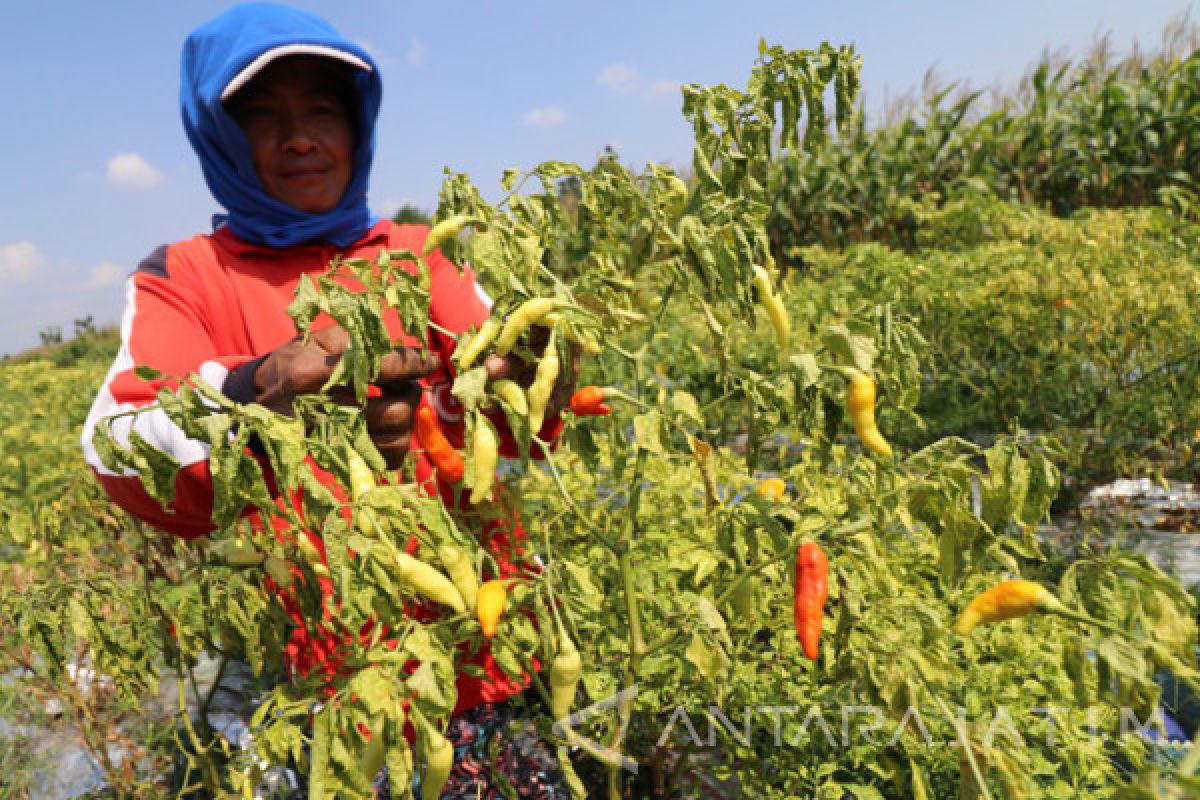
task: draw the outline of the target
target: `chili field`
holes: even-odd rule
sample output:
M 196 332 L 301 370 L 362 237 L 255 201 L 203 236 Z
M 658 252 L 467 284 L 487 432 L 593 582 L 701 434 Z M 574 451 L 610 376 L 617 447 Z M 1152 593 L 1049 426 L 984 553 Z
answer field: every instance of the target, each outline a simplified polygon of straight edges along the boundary
M 1200 229 L 1194 197 L 1196 130 L 1172 127 L 1159 181 L 1114 179 L 1049 198 L 1063 183 L 996 166 L 982 182 L 960 176 L 880 202 L 908 233 L 898 237 L 836 213 L 838 235 L 818 235 L 827 207 L 780 209 L 780 182 L 830 173 L 839 147 L 867 147 L 857 94 L 860 60 L 849 46 L 796 51 L 762 45 L 744 88 L 684 86 L 681 106 L 697 143 L 688 169 L 652 164 L 634 170 L 609 152 L 587 167 L 553 160 L 507 171 L 494 205 L 463 174 L 447 173 L 435 218 L 446 255 L 471 264 L 495 302 L 493 327 L 461 336 L 453 391 L 467 418 L 466 435 L 436 468 L 453 475 L 450 504 L 421 491 L 412 464 L 389 474 L 366 434 L 362 413 L 317 394 L 290 418 L 232 402 L 213 387 L 144 371 L 171 420 L 210 447 L 215 493 L 212 536 L 180 542 L 134 521 L 106 500 L 78 450 L 80 427 L 117 346 L 107 331 L 0 363 L 0 747 L 0 797 L 39 796 L 45 737 L 76 738 L 106 783 L 96 797 L 251 797 L 269 794 L 283 768 L 305 779 L 310 797 L 371 797 L 375 771 L 386 764 L 394 795 L 431 790 L 446 765 L 445 725 L 457 699 L 455 677 L 485 645 L 503 672 L 532 682 L 516 703 L 553 750 L 577 797 L 948 798 L 1186 798 L 1200 794 L 1200 752 L 1153 738 L 1162 672 L 1196 684 L 1196 601 L 1180 582 L 1138 553 L 1117 547 L 1052 551 L 1037 534 L 1053 516 L 1070 513 L 1084 489 L 1117 477 L 1196 480 L 1200 379 Z M 386 304 L 414 331 L 428 329 L 428 282 L 421 252 L 335 262 L 327 276 L 303 283 L 291 312 L 300 332 L 327 314 L 352 333 L 340 383 L 363 396 L 390 342 L 380 320 Z M 609 413 L 567 412 L 556 446 L 538 440 L 539 384 L 577 355 L 583 385 L 603 387 Z M 177 466 L 143 440 L 104 434 L 98 448 L 112 468 L 139 472 L 147 492 L 169 505 Z M 211 716 L 219 692 L 198 671 L 245 670 L 257 698 L 234 736 Z M 1113 66 L 1112 76 L 1177 101 L 1196 58 L 1168 54 L 1138 71 Z M 539 383 L 515 391 L 492 384 L 474 358 L 498 346 L 539 362 Z M 1040 100 L 1083 114 L 1091 107 L 1070 99 L 1094 84 L 1042 77 Z M 1025 142 L 1041 116 L 1013 112 L 1013 124 L 990 117 L 989 137 Z M 494 428 L 511 430 L 516 447 L 493 486 Z M 519 550 L 497 547 L 494 533 L 518 514 L 529 537 Z M 316 653 L 299 668 L 287 649 L 300 631 Z M 474 599 L 482 581 L 504 577 L 485 590 L 489 630 L 481 628 Z M 515 319 L 553 331 L 544 348 Z M 1078 166 L 1097 171 L 1129 154 L 1114 145 L 1108 160 Z

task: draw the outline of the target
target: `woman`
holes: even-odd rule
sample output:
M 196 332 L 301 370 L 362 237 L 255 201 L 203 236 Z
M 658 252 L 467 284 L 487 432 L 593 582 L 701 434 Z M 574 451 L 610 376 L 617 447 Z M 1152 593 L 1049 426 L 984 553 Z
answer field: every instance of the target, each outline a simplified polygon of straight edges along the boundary
M 84 452 L 109 496 L 133 514 L 166 531 L 189 539 L 211 533 L 212 485 L 206 445 L 190 439 L 159 410 L 108 420 L 112 415 L 151 404 L 164 381 L 142 381 L 133 371 L 141 364 L 177 378 L 194 372 L 238 402 L 257 402 L 286 415 L 297 395 L 319 391 L 347 345 L 346 333 L 332 324 L 302 342 L 286 310 L 302 275 L 323 272 L 334 256 L 373 258 L 381 249 L 421 251 L 428 228 L 395 224 L 371 216 L 365 201 L 382 90 L 379 70 L 369 55 L 314 15 L 268 2 L 237 6 L 191 33 L 183 51 L 181 101 L 184 125 L 211 191 L 227 213 L 214 218 L 215 232 L 158 248 L 139 265 L 129 284 L 120 350 L 84 426 Z M 481 662 L 490 679 L 459 676 L 459 700 L 449 735 L 479 752 L 492 751 L 493 765 L 483 765 L 463 747 L 451 781 L 470 796 L 494 796 L 490 770 L 500 770 L 526 797 L 562 797 L 561 776 L 544 746 L 505 742 L 504 730 L 511 714 L 503 702 L 525 687 L 505 678 L 489 656 Z M 364 407 L 369 433 L 392 468 L 404 461 L 416 407 L 431 404 L 451 439 L 462 436 L 462 413 L 449 391 L 453 378 L 448 366 L 454 339 L 430 330 L 424 350 L 392 311 L 384 317 L 397 348 L 384 359 L 376 384 L 382 391 Z M 116 474 L 103 465 L 91 441 L 96 425 L 102 421 L 124 442 L 134 430 L 180 462 L 175 501 L 166 510 L 146 494 L 137 475 Z M 490 304 L 468 268 L 460 271 L 436 251 L 428 258 L 432 278 L 430 319 L 442 329 L 459 334 L 490 316 Z M 553 439 L 561 425 L 556 418 L 571 390 L 575 373 L 566 369 L 555 393 L 541 439 Z M 519 359 L 490 357 L 486 364 L 491 377 L 511 376 L 528 384 L 532 367 Z M 293 638 L 294 662 L 305 663 L 304 642 Z M 530 781 L 523 771 L 538 772 L 540 784 Z

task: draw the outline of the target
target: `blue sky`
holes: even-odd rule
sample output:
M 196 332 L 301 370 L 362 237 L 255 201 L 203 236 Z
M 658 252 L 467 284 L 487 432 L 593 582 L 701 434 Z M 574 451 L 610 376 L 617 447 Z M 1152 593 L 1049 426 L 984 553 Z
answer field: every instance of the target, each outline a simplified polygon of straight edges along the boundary
M 715 3 L 706 0 L 445 2 L 305 0 L 294 4 L 320 14 L 375 55 L 383 72 L 385 92 L 370 198 L 375 211 L 388 214 L 403 202 L 433 208 L 444 166 L 469 173 L 486 192 L 496 193 L 501 170 L 554 158 L 590 164 L 605 145 L 613 145 L 628 164 L 652 160 L 686 164 L 690 159 L 689 132 L 679 113 L 679 82 L 744 84 L 760 38 L 794 48 L 853 41 L 864 58 L 863 82 L 869 108 L 919 85 L 927 69 L 977 85 L 1014 82 L 1047 46 L 1079 54 L 1097 33 L 1109 32 L 1121 52 L 1135 40 L 1154 46 L 1167 20 L 1187 9 L 1197 18 L 1198 0 L 1009 0 L 1005 3 L 861 0 Z M 0 48 L 0 314 L 0 355 L 37 345 L 40 331 L 56 325 L 70 332 L 73 320 L 91 314 L 100 325 L 119 321 L 125 279 L 138 261 L 158 245 L 207 231 L 214 206 L 183 133 L 177 107 L 179 49 L 187 32 L 234 3 L 218 1 L 113 0 L 107 3 L 44 0 L 6 4 L 4 48 Z

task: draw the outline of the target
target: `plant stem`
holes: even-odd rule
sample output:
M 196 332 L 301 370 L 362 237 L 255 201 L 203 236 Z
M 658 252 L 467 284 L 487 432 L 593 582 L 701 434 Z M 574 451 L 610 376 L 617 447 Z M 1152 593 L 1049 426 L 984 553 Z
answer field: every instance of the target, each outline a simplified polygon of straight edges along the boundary
M 712 410 L 733 396 L 733 390 L 728 390 L 715 399 L 702 406 L 700 410 L 701 416 L 705 416 Z
M 992 800 L 990 793 L 987 788 L 986 783 L 972 750 L 968 734 L 962 722 L 956 716 L 952 715 L 942 699 L 930 688 L 926 681 L 925 686 L 946 716 L 951 719 L 971 770 L 972 775 L 983 800 Z
M 1052 614 L 1064 619 L 1077 622 L 1095 627 L 1105 632 L 1145 643 L 1146 641 L 1110 623 L 1095 618 L 1086 614 L 1074 611 L 1064 606 L 1053 606 L 1042 609 L 1044 613 Z
M 611 389 L 607 396 L 611 399 L 618 399 L 627 402 L 636 406 L 644 411 L 649 411 L 654 410 L 654 407 L 622 391 L 615 389 Z
M 627 620 L 630 632 L 631 656 L 631 669 L 636 672 L 645 649 L 645 644 L 642 633 L 631 551 L 633 540 L 638 530 L 637 520 L 648 453 L 644 450 L 640 450 L 637 456 L 630 491 L 627 522 L 624 530 L 617 540 L 618 561 L 623 593 L 625 597 Z
M 638 451 L 630 487 L 627 522 L 616 543 L 622 591 L 624 595 L 630 638 L 629 660 L 622 675 L 622 690 L 633 687 L 645 650 L 645 645 L 642 633 L 631 552 L 631 544 L 638 529 L 637 518 L 648 455 L 647 451 L 643 449 Z M 627 728 L 632 710 L 632 702 L 624 702 L 618 711 L 618 722 L 609 748 L 615 750 L 620 748 L 622 734 Z M 609 768 L 609 800 L 618 800 L 622 795 L 623 776 L 620 764 L 611 764 Z
M 526 666 L 530 673 L 533 685 L 545 703 L 548 708 L 552 703 L 550 694 L 540 677 L 540 675 L 533 667 L 532 658 L 526 654 L 524 660 Z
M 789 554 L 785 554 L 761 562 L 751 567 L 744 568 L 738 576 L 714 601 L 714 605 L 719 608 L 730 599 L 744 582 L 757 573 L 775 564 L 786 562 Z
M 209 710 L 211 703 L 220 687 L 220 682 L 223 677 L 230 660 L 226 655 L 222 654 L 219 661 L 217 671 L 213 683 L 200 704 L 199 711 L 201 718 L 205 720 L 206 724 Z
M 582 518 L 582 510 L 578 508 L 570 494 L 566 488 L 548 447 L 535 437 L 533 437 L 534 441 L 538 443 L 542 448 L 545 462 L 549 468 L 556 485 L 567 506 L 576 513 L 577 517 Z
M 631 362 L 637 365 L 644 354 L 645 347 L 639 349 L 638 353 L 631 353 L 618 345 L 610 342 L 606 345 L 611 351 L 616 353 Z
M 668 779 L 667 785 L 664 787 L 667 797 L 671 797 L 679 782 L 688 763 L 689 756 L 698 750 L 698 748 L 694 740 L 689 740 L 679 752 L 677 761 Z

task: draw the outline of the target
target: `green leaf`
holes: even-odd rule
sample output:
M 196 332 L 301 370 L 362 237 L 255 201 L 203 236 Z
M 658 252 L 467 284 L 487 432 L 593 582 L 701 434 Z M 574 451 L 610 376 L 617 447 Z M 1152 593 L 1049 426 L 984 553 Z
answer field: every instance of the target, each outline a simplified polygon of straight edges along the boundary
M 589 570 L 571 561 L 561 561 L 560 564 L 568 574 L 576 589 L 572 596 L 595 610 L 600 608 L 603 595 L 593 582 Z
M 663 419 L 660 412 L 655 410 L 636 415 L 633 420 L 634 444 L 638 449 L 661 455 L 665 452 L 661 440 L 661 432 L 663 424 Z
M 831 325 L 822 336 L 823 345 L 839 363 L 855 367 L 870 374 L 875 359 L 878 353 L 873 341 L 867 337 L 851 333 L 844 325 Z
M 164 374 L 160 371 L 151 367 L 144 365 L 139 365 L 134 368 L 135 375 L 143 381 L 151 382 L 155 382 L 164 378 Z
M 671 406 L 673 411 L 686 417 L 700 425 L 704 422 L 699 405 L 696 399 L 692 394 L 680 390 L 672 393 L 671 398 Z
M 402 736 L 397 735 L 390 738 L 394 743 L 387 753 L 386 762 L 390 792 L 391 796 L 399 800 L 411 799 L 411 788 L 413 772 L 413 753 Z
M 501 187 L 507 192 L 512 192 L 516 184 L 516 180 L 521 175 L 521 169 L 514 167 L 510 167 L 503 170 L 501 181 Z
M 807 352 L 790 356 L 789 362 L 798 377 L 798 388 L 803 389 L 816 385 L 820 380 L 821 373 L 815 355 Z
M 327 794 L 326 787 L 330 764 L 330 751 L 332 735 L 332 709 L 327 706 L 313 716 L 312 735 L 309 756 L 310 768 L 308 778 L 308 794 L 314 800 L 325 800 Z
M 481 365 L 464 373 L 460 373 L 455 380 L 452 391 L 453 395 L 469 410 L 476 409 L 484 396 L 487 379 L 487 371 L 485 366 Z
M 424 699 L 438 706 L 447 706 L 447 699 L 442 690 L 432 663 L 427 662 L 421 664 L 407 680 L 407 687 Z
M 468 259 L 473 267 L 479 274 L 487 276 L 501 276 L 507 273 L 514 260 L 508 248 L 508 236 L 498 227 L 483 233 L 476 232 L 468 240 Z
M 694 633 L 684 654 L 686 659 L 694 665 L 699 673 L 708 681 L 715 681 L 726 673 L 730 663 L 724 651 L 718 645 L 708 643 L 705 638 L 698 633 Z
M 707 597 L 701 596 L 695 596 L 695 608 L 702 622 L 710 631 L 717 632 L 723 632 L 727 630 L 726 621 L 714 604 Z
M 156 500 L 165 508 L 175 499 L 175 484 L 180 465 L 172 456 L 160 450 L 145 439 L 135 430 L 130 429 L 129 440 L 131 447 L 131 458 L 129 462 L 137 469 L 139 477 L 148 494 Z

